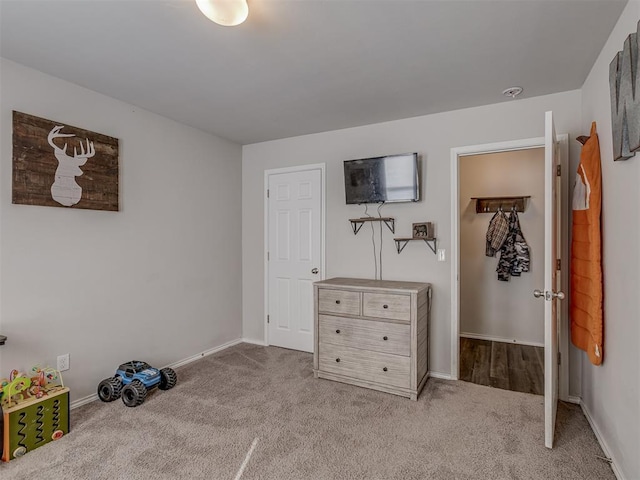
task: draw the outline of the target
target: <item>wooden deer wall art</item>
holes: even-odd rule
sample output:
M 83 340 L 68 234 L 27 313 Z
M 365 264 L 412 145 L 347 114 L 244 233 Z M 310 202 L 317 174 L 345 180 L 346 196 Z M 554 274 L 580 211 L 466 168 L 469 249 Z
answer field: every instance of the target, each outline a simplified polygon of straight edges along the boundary
M 119 211 L 118 188 L 119 176 L 118 139 L 65 124 L 14 111 L 13 116 L 13 184 L 12 195 L 14 204 L 20 204 L 115 211 Z

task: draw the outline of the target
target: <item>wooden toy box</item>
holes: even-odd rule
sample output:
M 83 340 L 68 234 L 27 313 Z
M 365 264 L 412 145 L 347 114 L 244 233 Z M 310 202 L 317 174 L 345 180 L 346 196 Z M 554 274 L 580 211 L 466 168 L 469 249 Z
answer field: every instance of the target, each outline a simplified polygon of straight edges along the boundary
M 2 460 L 7 462 L 51 441 L 56 440 L 69 432 L 69 388 L 64 388 L 52 392 L 39 399 L 33 397 L 3 409 L 3 414 L 0 423 L 2 434 L 0 441 L 0 451 L 2 451 Z

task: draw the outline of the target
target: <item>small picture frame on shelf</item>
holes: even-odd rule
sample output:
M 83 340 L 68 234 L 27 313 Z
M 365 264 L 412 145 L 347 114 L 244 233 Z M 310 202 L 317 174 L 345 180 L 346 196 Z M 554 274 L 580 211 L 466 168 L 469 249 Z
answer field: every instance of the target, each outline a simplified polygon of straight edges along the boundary
M 432 222 L 425 222 L 421 223 L 412 223 L 412 232 L 413 238 L 418 238 L 422 239 L 427 238 L 429 239 L 434 238 L 434 231 Z

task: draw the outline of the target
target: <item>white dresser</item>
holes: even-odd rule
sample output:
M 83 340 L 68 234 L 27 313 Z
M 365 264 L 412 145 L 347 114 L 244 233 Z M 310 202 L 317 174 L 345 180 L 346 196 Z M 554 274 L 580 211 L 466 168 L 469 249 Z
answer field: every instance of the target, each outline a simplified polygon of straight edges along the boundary
M 336 278 L 314 283 L 315 324 L 314 377 L 333 380 L 404 396 L 416 400 L 427 379 L 428 365 L 428 330 L 432 285 L 425 283 L 369 280 L 346 278 Z

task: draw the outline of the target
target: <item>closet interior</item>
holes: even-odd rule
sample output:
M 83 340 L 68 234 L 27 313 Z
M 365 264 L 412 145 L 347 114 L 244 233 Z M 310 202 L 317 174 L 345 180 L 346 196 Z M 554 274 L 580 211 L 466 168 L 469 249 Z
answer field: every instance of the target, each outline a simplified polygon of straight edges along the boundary
M 544 148 L 533 148 L 522 150 L 460 157 L 459 183 L 460 205 L 459 229 L 460 238 L 460 380 L 505 389 L 543 395 L 544 391 L 544 304 L 533 296 L 533 291 L 544 283 Z

